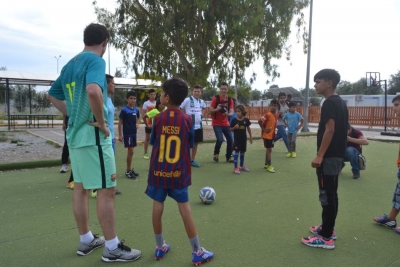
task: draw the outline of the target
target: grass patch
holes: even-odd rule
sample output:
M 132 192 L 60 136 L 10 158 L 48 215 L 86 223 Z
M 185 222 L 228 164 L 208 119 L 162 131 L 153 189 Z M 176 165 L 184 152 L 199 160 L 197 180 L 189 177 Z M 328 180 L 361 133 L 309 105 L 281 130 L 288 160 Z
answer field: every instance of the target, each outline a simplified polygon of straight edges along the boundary
M 60 165 L 60 159 L 56 159 L 58 160 L 42 160 L 36 161 L 22 162 L 8 163 L 4 164 L 0 164 L 0 171 L 20 170 L 21 169 L 30 169 L 48 167 L 52 167 Z
M 0 142 L 6 142 L 8 139 L 7 135 L 3 132 L 0 132 Z
M 46 143 L 53 146 L 57 148 L 61 148 L 62 146 L 57 143 L 50 140 L 47 140 Z

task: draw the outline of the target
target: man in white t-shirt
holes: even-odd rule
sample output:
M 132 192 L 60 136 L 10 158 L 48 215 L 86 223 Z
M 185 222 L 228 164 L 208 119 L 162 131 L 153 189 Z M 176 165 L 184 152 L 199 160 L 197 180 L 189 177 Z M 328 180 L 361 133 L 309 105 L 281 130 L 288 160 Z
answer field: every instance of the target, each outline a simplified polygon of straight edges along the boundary
M 143 118 L 144 115 L 148 112 L 155 108 L 156 104 L 156 93 L 154 89 L 150 89 L 148 92 L 148 94 L 149 100 L 148 100 L 145 102 L 144 103 L 141 110 L 141 117 Z M 144 150 L 144 154 L 143 158 L 145 159 L 149 159 L 148 152 L 148 148 L 150 137 L 150 133 L 151 135 L 152 128 L 145 127 L 145 133 Z M 148 119 L 148 123 L 145 123 L 145 125 L 151 125 L 151 121 L 152 120 Z
M 202 87 L 199 85 L 195 85 L 192 90 L 192 96 L 186 98 L 182 103 L 180 107 L 185 113 L 191 116 L 194 123 L 195 134 L 194 137 L 194 145 L 191 152 L 191 165 L 195 167 L 201 167 L 195 160 L 197 149 L 198 143 L 203 142 L 203 134 L 202 123 L 203 113 L 206 106 L 204 100 L 200 99 L 202 92 Z

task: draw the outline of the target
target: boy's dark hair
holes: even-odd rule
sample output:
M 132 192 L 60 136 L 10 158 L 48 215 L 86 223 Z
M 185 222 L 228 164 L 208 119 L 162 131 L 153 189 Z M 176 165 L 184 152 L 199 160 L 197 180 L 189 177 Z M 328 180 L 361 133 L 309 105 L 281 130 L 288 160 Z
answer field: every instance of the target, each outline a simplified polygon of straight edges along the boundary
M 280 92 L 278 95 L 278 99 L 282 96 L 286 96 L 286 93 L 284 92 Z
M 336 70 L 332 69 L 324 69 L 315 74 L 314 78 L 314 82 L 318 79 L 322 79 L 326 81 L 331 81 L 332 83 L 333 89 L 336 89 L 337 84 L 340 82 L 340 75 Z
M 110 38 L 109 32 L 108 31 L 105 26 L 95 23 L 91 23 L 85 28 L 84 33 L 84 44 L 87 46 L 93 46 L 102 44 L 105 40 Z
M 244 106 L 242 105 L 237 105 L 235 108 L 235 110 L 238 109 L 240 110 L 243 116 L 246 116 L 247 112 Z
M 288 99 L 289 98 L 292 98 L 292 95 L 291 94 L 287 94 Z
M 164 91 L 165 95 L 167 95 L 170 97 L 171 103 L 172 104 L 176 106 L 182 105 L 181 104 L 187 96 L 188 94 L 188 87 L 186 83 L 178 79 L 173 78 L 165 81 L 162 86 L 162 90 Z
M 278 100 L 276 99 L 272 99 L 269 105 L 274 104 L 278 106 L 278 111 L 280 109 L 280 105 Z
M 161 104 L 160 98 L 158 98 L 157 97 L 156 102 L 155 108 L 158 109 L 160 104 Z
M 225 86 L 229 87 L 227 83 L 226 82 L 222 82 L 220 86 Z
M 108 85 L 111 81 L 112 79 L 113 81 L 114 77 L 108 74 L 106 74 L 106 78 L 107 82 Z
M 297 105 L 293 102 L 289 102 L 288 105 L 289 109 L 290 107 L 294 107 Z
M 392 103 L 394 103 L 396 101 L 400 101 L 400 94 L 398 95 L 397 95 L 393 98 Z
M 199 84 L 195 84 L 197 85 L 194 85 L 192 90 L 197 89 L 201 89 L 202 90 L 203 89 L 202 86 L 199 85 Z
M 128 91 L 126 96 L 127 100 L 130 96 L 132 96 L 136 97 L 137 96 L 135 91 L 131 90 L 129 91 Z
M 155 89 L 149 89 L 148 94 L 152 93 L 156 93 Z

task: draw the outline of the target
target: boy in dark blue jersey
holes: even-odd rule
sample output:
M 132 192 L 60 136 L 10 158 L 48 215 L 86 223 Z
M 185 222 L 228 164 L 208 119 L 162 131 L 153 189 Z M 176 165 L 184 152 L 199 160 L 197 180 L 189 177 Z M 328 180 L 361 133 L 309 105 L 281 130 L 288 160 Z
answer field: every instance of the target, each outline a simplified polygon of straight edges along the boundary
M 119 117 L 118 131 L 119 133 L 119 141 L 124 142 L 124 146 L 128 149 L 126 161 L 127 165 L 125 174 L 127 178 L 135 180 L 139 174 L 135 172 L 133 168 L 131 168 L 132 160 L 134 152 L 134 149 L 137 145 L 136 139 L 137 137 L 137 130 L 139 126 L 139 119 L 140 115 L 139 110 L 135 105 L 136 101 L 136 93 L 133 91 L 128 91 L 126 97 L 127 101 L 127 105 L 121 111 Z
M 188 94 L 188 88 L 185 83 L 177 79 L 171 79 L 164 82 L 162 86 L 161 103 L 167 107 L 167 110 L 155 116 L 153 122 L 153 126 L 149 144 L 153 145 L 150 164 L 146 194 L 154 200 L 153 205 L 153 212 L 152 219 L 156 242 L 155 258 L 160 261 L 170 249 L 170 245 L 164 243 L 162 228 L 162 217 L 164 206 L 164 202 L 167 195 L 176 200 L 192 247 L 192 263 L 196 265 L 209 261 L 213 258 L 214 253 L 206 250 L 200 246 L 195 224 L 193 220 L 189 203 L 188 192 L 188 188 L 191 184 L 191 167 L 190 148 L 192 148 L 194 143 L 194 125 L 191 117 L 181 111 L 179 107 Z

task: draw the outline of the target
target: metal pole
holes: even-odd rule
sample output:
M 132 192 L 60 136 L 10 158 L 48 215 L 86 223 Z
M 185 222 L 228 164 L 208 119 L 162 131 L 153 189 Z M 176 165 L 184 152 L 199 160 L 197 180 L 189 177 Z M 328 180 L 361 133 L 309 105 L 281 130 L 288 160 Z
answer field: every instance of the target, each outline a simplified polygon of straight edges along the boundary
M 310 0 L 310 10 L 309 29 L 308 48 L 307 59 L 307 63 L 306 84 L 306 95 L 304 103 L 304 123 L 303 127 L 301 131 L 304 132 L 309 132 L 308 124 L 309 104 L 309 85 L 310 69 L 311 49 L 312 26 L 312 18 L 313 4 L 313 0 Z
M 384 116 L 385 114 L 384 130 L 386 133 L 387 129 L 387 82 L 388 81 L 384 80 L 385 90 L 385 112 Z
M 9 132 L 11 130 L 10 115 L 10 94 L 9 79 L 6 79 L 6 89 L 7 95 L 6 95 L 7 111 L 8 124 L 8 128 Z
M 56 58 L 57 62 L 57 75 L 59 72 L 59 66 L 58 62 L 59 64 L 59 59 L 61 56 L 60 54 L 58 57 L 54 56 Z

